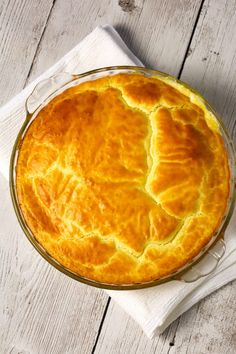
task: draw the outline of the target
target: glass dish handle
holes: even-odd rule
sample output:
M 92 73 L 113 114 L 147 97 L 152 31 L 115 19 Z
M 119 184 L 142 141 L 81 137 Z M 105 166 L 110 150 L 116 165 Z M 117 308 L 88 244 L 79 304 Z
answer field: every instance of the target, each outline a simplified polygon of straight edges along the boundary
M 35 87 L 32 92 L 29 96 L 26 101 L 26 107 L 27 113 L 31 114 L 35 112 L 38 108 L 49 96 L 53 94 L 59 89 L 76 78 L 76 76 L 65 72 L 62 72 L 39 82 Z
M 205 256 L 195 265 L 182 275 L 179 280 L 190 283 L 210 274 L 215 270 L 219 262 L 222 258 L 225 252 L 226 247 L 225 243 L 223 239 L 221 239 L 216 242 L 214 246 L 210 248 L 210 250 L 206 252 Z

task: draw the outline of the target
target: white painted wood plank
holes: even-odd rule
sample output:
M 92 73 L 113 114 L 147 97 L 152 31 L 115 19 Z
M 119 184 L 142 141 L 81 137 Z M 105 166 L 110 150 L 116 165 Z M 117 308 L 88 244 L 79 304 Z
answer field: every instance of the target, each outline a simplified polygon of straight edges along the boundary
M 113 301 L 111 301 L 99 338 L 95 353 L 98 354 L 125 354 L 148 353 L 148 354 L 157 353 L 161 354 L 167 353 L 170 348 L 170 344 L 173 340 L 178 326 L 178 322 L 176 322 L 171 326 L 168 329 L 163 335 L 151 340 L 146 337 L 137 323 L 127 314 Z
M 236 333 L 235 329 L 236 323 L 236 282 L 229 284 L 212 295 L 209 296 L 200 303 L 196 305 L 189 311 L 181 317 L 175 339 L 175 344 L 170 350 L 169 354 L 177 354 L 181 353 L 196 354 L 206 354 L 210 353 L 215 354 L 220 354 L 224 353 L 231 354 L 236 354 Z
M 210 102 L 219 114 L 227 127 L 232 138 L 236 139 L 236 131 L 235 127 L 236 117 L 236 32 L 236 0 L 207 0 L 204 4 L 202 11 L 189 52 L 190 54 L 187 58 L 181 78 L 199 90 Z
M 1 0 L 0 5 L 0 66 L 1 70 L 0 91 L 0 106 L 21 90 L 30 69 L 33 58 L 53 3 L 53 0 L 46 1 L 42 0 Z
M 131 3 L 135 4 L 130 12 L 122 11 L 126 7 L 119 6 L 119 1 L 107 0 L 102 1 L 98 0 L 91 1 L 57 0 L 54 6 L 54 10 L 48 24 L 43 40 L 40 45 L 39 54 L 36 58 L 34 67 L 32 74 L 31 79 L 46 69 L 62 56 L 98 25 L 108 23 L 112 24 L 118 31 L 126 43 L 143 62 L 147 66 L 174 74 L 178 73 L 180 60 L 182 60 L 190 38 L 192 29 L 201 0 L 193 1 L 186 0 L 180 1 L 164 0 L 162 1 L 150 0 L 123 1 L 123 4 Z

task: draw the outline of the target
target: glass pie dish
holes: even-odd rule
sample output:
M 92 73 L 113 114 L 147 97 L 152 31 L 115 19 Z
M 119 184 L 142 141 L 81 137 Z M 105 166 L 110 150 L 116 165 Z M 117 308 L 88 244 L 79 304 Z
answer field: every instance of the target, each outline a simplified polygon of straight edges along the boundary
M 147 69 L 140 67 L 121 66 L 104 68 L 77 75 L 73 75 L 66 73 L 61 73 L 43 81 L 37 85 L 26 101 L 26 119 L 17 137 L 12 153 L 10 167 L 10 187 L 13 204 L 17 217 L 22 228 L 29 240 L 41 255 L 51 264 L 59 270 L 69 276 L 81 282 L 97 287 L 118 290 L 123 290 L 144 288 L 160 284 L 164 282 L 176 279 L 188 282 L 195 281 L 201 277 L 211 273 L 216 267 L 225 252 L 225 243 L 223 239 L 224 232 L 232 215 L 235 198 L 235 155 L 232 143 L 221 121 L 211 107 L 201 95 L 184 83 L 171 76 L 155 70 Z M 173 83 L 178 83 L 184 88 L 193 93 L 206 108 L 210 112 L 214 115 L 218 122 L 220 131 L 228 156 L 228 160 L 230 172 L 229 189 L 229 195 L 225 212 L 221 223 L 209 242 L 202 248 L 200 253 L 189 262 L 182 267 L 167 276 L 161 277 L 157 279 L 145 282 L 130 284 L 111 284 L 90 279 L 72 271 L 71 269 L 67 268 L 50 255 L 44 247 L 39 243 L 27 224 L 21 209 L 16 187 L 16 168 L 18 159 L 19 151 L 27 131 L 29 127 L 42 109 L 54 98 L 66 90 L 85 82 L 95 80 L 101 78 L 118 74 L 118 73 L 133 74 L 140 74 L 149 78 L 153 77 L 162 79 L 164 78 Z

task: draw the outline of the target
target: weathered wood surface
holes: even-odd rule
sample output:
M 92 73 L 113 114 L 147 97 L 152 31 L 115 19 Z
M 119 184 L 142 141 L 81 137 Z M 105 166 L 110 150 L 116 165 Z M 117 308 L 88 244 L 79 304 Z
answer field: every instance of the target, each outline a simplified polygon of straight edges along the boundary
M 209 0 L 204 2 L 201 15 L 189 50 L 189 54 L 185 63 L 181 78 L 199 90 L 209 101 L 214 107 L 227 127 L 236 147 L 236 1 L 218 0 Z
M 0 106 L 22 89 L 28 74 L 39 42 L 44 29 L 53 4 L 53 0 L 46 1 L 42 0 L 21 0 L 17 1 L 11 0 L 0 0 L 0 66 L 1 70 L 0 91 Z
M 42 40 L 37 53 L 31 75 L 31 79 L 42 72 L 67 52 L 98 25 L 109 23 L 113 25 L 118 31 L 126 43 L 140 59 L 147 66 L 174 74 L 178 73 L 179 63 L 183 60 L 188 44 L 201 1 L 191 0 L 176 1 L 168 0 L 161 1 L 151 0 L 146 1 L 142 0 L 136 0 L 134 8 L 128 7 L 131 11 L 125 12 L 126 6 L 119 6 L 118 1 L 110 0 L 97 0 L 93 1 L 57 0 L 55 3 Z
M 236 43 L 234 31 L 236 23 L 235 1 L 215 0 L 202 2 L 193 0 L 173 1 L 139 0 L 133 1 L 93 0 L 81 1 L 69 0 L 43 1 L 3 0 L 0 4 L 0 66 L 1 70 L 0 95 L 1 103 L 5 102 L 20 90 L 23 86 L 50 66 L 75 45 L 98 24 L 110 23 L 115 26 L 125 41 L 145 65 L 177 75 L 182 71 L 182 78 L 203 91 L 224 118 L 232 134 L 236 135 L 234 112 L 235 72 L 235 63 Z M 0 236 L 0 353 L 91 353 L 94 347 L 95 353 L 209 353 L 236 352 L 235 311 L 235 304 L 236 283 L 231 284 L 210 296 L 173 323 L 164 334 L 153 341 L 148 340 L 135 322 L 111 301 L 104 320 L 103 315 L 108 298 L 103 292 L 77 283 L 61 274 L 45 263 L 22 235 L 9 234 Z M 0 211 L 0 225 L 7 222 L 8 211 L 11 206 L 4 181 L 0 180 L 0 195 L 5 204 Z M 201 17 L 198 19 L 198 10 L 202 7 Z M 215 312 L 216 304 L 221 304 Z

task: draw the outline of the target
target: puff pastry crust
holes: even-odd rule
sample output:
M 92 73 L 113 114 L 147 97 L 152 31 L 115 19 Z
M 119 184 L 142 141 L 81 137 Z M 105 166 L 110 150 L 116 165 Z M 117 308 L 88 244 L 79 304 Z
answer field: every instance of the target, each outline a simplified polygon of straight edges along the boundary
M 211 239 L 219 226 L 225 213 L 229 191 L 229 169 L 227 155 L 217 121 L 197 96 L 180 84 L 165 79 L 149 78 L 139 74 L 117 74 L 81 84 L 68 89 L 49 102 L 37 115 L 28 129 L 22 142 L 17 162 L 16 175 L 17 194 L 25 221 L 37 240 L 53 258 L 72 271 L 86 278 L 110 284 L 130 284 L 141 283 L 164 277 L 176 271 L 194 258 Z

